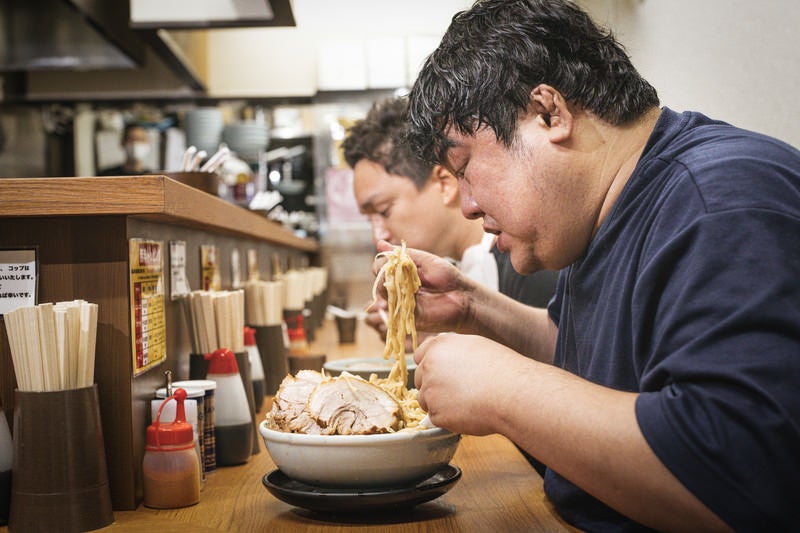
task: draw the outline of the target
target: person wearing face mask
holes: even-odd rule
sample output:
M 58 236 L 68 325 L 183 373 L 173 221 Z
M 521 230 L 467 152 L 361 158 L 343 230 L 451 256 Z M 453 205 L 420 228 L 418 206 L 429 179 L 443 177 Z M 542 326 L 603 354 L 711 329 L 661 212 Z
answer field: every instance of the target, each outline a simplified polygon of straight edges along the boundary
M 124 163 L 120 165 L 102 170 L 98 175 L 106 176 L 141 175 L 151 173 L 151 169 L 146 168 L 144 162 L 150 153 L 151 149 L 151 144 L 146 129 L 141 125 L 134 123 L 127 123 L 123 132 L 121 145 L 125 151 L 126 159 Z

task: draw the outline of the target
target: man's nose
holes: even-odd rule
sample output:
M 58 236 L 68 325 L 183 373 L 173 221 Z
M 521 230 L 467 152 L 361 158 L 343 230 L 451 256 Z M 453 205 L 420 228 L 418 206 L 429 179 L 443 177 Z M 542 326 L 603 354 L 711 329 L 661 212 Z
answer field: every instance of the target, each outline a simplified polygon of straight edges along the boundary
M 392 237 L 391 233 L 386 226 L 384 222 L 381 218 L 377 216 L 373 216 L 371 219 L 373 237 L 373 241 L 376 242 L 380 240 L 385 240 L 389 242 L 392 242 L 391 236 Z
M 481 218 L 484 214 L 474 199 L 468 186 L 464 186 L 462 182 L 459 189 L 460 195 L 460 208 L 464 217 L 471 220 Z

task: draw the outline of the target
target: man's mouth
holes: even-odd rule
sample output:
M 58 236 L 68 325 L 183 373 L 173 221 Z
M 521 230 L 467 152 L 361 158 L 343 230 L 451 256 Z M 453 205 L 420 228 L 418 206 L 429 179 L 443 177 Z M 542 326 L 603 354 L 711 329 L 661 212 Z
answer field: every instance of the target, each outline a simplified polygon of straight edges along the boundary
M 483 228 L 484 232 L 496 235 L 500 235 L 501 231 L 501 230 L 488 226 L 484 224 Z
M 508 249 L 504 242 L 504 234 L 500 232 L 497 233 L 496 245 L 498 249 L 501 253 L 505 253 L 509 250 Z

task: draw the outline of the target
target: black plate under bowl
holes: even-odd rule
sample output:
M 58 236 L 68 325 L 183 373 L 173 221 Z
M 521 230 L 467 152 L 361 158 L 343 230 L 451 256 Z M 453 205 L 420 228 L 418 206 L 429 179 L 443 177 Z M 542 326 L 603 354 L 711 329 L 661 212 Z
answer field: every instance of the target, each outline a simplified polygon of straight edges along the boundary
M 333 488 L 313 486 L 290 478 L 279 470 L 275 470 L 264 476 L 262 482 L 268 491 L 282 501 L 295 506 L 319 512 L 367 512 L 407 509 L 419 504 L 430 501 L 444 494 L 460 479 L 462 472 L 456 465 L 448 464 L 430 477 L 414 485 L 392 488 L 361 489 L 353 488 Z

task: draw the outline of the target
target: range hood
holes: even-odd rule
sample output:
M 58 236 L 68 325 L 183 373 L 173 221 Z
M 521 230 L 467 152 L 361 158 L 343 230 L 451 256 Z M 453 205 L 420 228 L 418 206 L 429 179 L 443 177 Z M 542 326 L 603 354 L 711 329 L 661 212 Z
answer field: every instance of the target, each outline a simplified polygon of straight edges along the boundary
M 99 0 L 4 0 L 0 9 L 0 71 L 7 72 L 45 70 L 85 70 L 131 68 L 141 65 L 144 60 L 145 46 L 134 30 L 130 29 L 127 2 Z
M 275 26 L 296 26 L 295 20 L 289 0 L 130 0 L 130 11 L 131 27 L 138 29 L 192 29 Z
M 45 70 L 102 70 L 123 68 L 128 69 L 142 66 L 145 60 L 145 49 L 150 46 L 167 64 L 180 65 L 183 61 L 174 54 L 175 49 L 164 29 L 199 29 L 236 27 L 283 26 L 296 26 L 290 0 L 1 0 L 0 5 L 0 72 L 23 72 Z

